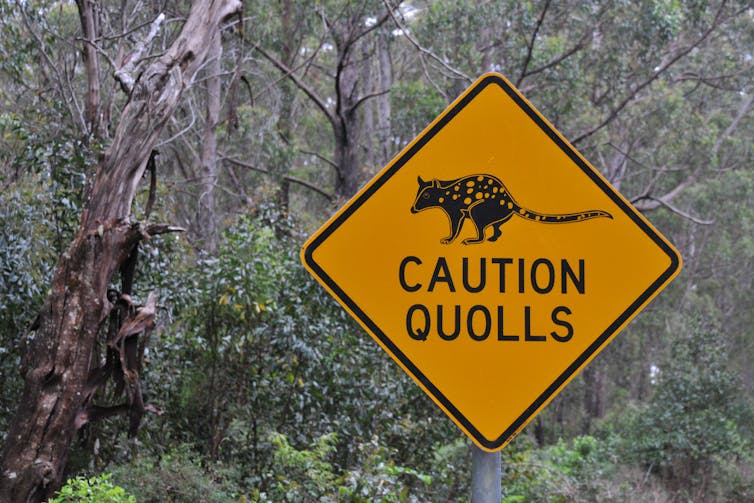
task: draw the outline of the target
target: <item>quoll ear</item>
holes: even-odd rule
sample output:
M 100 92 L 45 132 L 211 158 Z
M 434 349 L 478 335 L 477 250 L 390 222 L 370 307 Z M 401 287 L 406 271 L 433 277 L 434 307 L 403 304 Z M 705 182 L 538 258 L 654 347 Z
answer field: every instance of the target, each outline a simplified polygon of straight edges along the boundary
M 434 188 L 438 188 L 440 187 L 440 183 L 438 179 L 433 179 L 431 183 L 433 187 Z
M 426 182 L 419 176 L 418 175 L 417 180 L 419 185 L 422 186 L 426 185 Z

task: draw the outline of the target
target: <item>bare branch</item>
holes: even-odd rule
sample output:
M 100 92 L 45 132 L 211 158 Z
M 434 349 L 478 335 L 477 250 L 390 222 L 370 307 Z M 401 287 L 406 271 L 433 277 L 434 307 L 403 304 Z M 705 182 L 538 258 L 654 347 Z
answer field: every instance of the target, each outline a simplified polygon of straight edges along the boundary
M 377 19 L 375 23 L 371 25 L 365 30 L 364 30 L 354 37 L 351 41 L 352 44 L 367 35 L 371 32 L 381 27 L 391 16 L 392 12 L 386 12 L 381 18 Z M 402 2 L 398 2 L 399 6 Z
M 94 42 L 97 42 L 102 40 L 107 41 L 111 41 L 120 39 L 125 38 L 149 25 L 153 24 L 154 20 L 148 21 L 138 25 L 128 30 L 118 34 L 117 35 L 103 36 L 98 37 Z M 167 21 L 169 22 L 175 21 L 175 19 Z M 186 21 L 183 18 L 182 21 Z M 80 38 L 76 40 L 81 40 Z
M 121 404 L 121 405 L 105 407 L 101 406 L 91 405 L 80 411 L 77 413 L 74 423 L 75 430 L 78 430 L 85 425 L 91 423 L 106 419 L 116 415 L 125 414 L 129 411 L 130 407 L 128 404 Z
M 329 201 L 334 200 L 334 196 L 323 189 L 307 181 L 300 178 L 288 175 L 284 175 L 283 179 L 288 181 L 305 187 L 323 196 Z M 220 157 L 223 161 L 226 161 L 232 164 L 264 174 L 269 175 L 273 175 L 268 170 L 258 167 L 246 162 L 233 158 L 225 156 L 221 154 Z
M 337 127 L 337 120 L 333 113 L 328 108 L 324 100 L 311 88 L 297 77 L 293 71 L 286 65 L 274 56 L 256 44 L 254 48 L 276 67 L 298 87 L 303 92 L 309 97 L 312 101 L 323 113 L 331 124 L 335 130 Z
M 317 152 L 300 149 L 299 150 L 301 153 L 313 156 L 324 162 L 337 171 L 338 169 L 337 165 L 330 159 Z
M 85 119 L 83 111 L 80 106 L 71 82 L 70 78 L 70 74 L 67 63 L 64 63 L 63 74 L 65 75 L 66 81 L 71 98 L 71 102 L 72 102 L 77 114 L 79 121 L 82 125 L 84 131 L 88 131 L 89 128 Z
M 700 219 L 691 215 L 671 204 L 671 201 L 687 188 L 696 182 L 697 178 L 695 174 L 691 174 L 687 177 L 675 187 L 660 197 L 650 195 L 655 182 L 659 177 L 659 173 L 650 183 L 644 193 L 632 199 L 631 202 L 638 210 L 644 212 L 654 210 L 660 207 L 664 207 L 679 215 L 696 223 L 704 225 L 714 224 L 714 220 L 709 221 Z
M 666 208 L 684 218 L 701 225 L 711 225 L 715 223 L 715 219 L 709 220 L 703 220 L 693 216 L 669 203 L 661 198 L 655 198 L 651 196 L 643 196 L 640 201 L 632 202 L 639 211 L 647 211 L 655 209 L 661 206 Z M 649 204 L 640 204 L 642 201 L 649 201 Z
M 383 3 L 396 26 L 409 41 L 419 52 L 428 56 L 432 59 L 439 63 L 446 69 L 456 76 L 461 78 L 469 84 L 474 80 L 464 73 L 450 65 L 431 51 L 423 47 L 410 32 L 409 29 L 402 24 L 395 15 L 393 10 L 387 0 L 383 0 Z
M 109 54 L 93 41 L 81 37 L 77 37 L 76 40 L 88 45 L 92 46 L 97 53 L 102 56 L 106 59 L 108 63 L 114 70 L 118 68 L 118 66 L 114 60 L 109 56 Z
M 723 19 L 723 11 L 726 4 L 726 0 L 723 0 L 720 5 L 710 26 L 692 43 L 683 48 L 673 55 L 668 54 L 666 61 L 660 64 L 651 75 L 642 82 L 635 86 L 610 112 L 600 123 L 589 130 L 581 134 L 570 142 L 574 145 L 584 140 L 605 127 L 613 121 L 626 106 L 637 98 L 642 90 L 651 84 L 667 71 L 671 67 L 694 49 L 701 45 L 710 35 L 714 31 L 730 18 Z
M 26 3 L 16 0 L 16 2 L 27 30 L 31 33 L 38 45 L 41 54 L 47 65 L 54 73 L 58 84 L 58 88 L 62 95 L 64 87 L 64 81 L 60 74 L 58 67 L 51 59 L 47 52 L 45 43 L 36 31 L 33 30 L 30 22 L 26 13 Z M 69 111 L 71 118 L 78 116 L 81 123 L 82 131 L 86 131 L 87 127 L 82 115 L 75 113 L 70 100 L 64 99 Z M 71 95 L 72 99 L 75 100 L 75 96 Z
M 155 148 L 158 148 L 169 143 L 182 136 L 189 132 L 193 127 L 196 120 L 196 115 L 190 99 L 187 99 L 188 107 L 191 114 L 191 120 L 187 126 L 170 137 L 169 138 L 158 143 Z M 171 121 L 175 121 L 174 117 L 171 116 Z
M 445 102 L 450 102 L 451 98 L 449 97 L 447 92 L 439 86 L 431 76 L 424 57 L 423 59 L 420 54 L 419 59 L 421 63 L 423 73 L 426 79 L 432 86 L 439 95 L 442 96 Z
M 519 77 L 516 82 L 515 86 L 519 87 L 524 79 L 527 75 L 527 70 L 532 58 L 534 45 L 539 31 L 549 8 L 551 2 L 550 0 L 546 0 L 541 12 L 538 18 L 534 29 L 527 45 L 527 52 Z
M 742 119 L 746 116 L 754 103 L 754 93 L 751 93 L 742 105 L 734 119 L 725 131 L 719 136 L 712 149 L 713 156 L 717 155 L 725 139 L 733 133 Z
M 751 64 L 743 67 L 738 71 L 730 73 L 712 76 L 701 75 L 692 71 L 687 71 L 678 76 L 674 77 L 673 82 L 694 81 L 716 89 L 728 91 L 736 91 L 739 89 L 735 82 L 726 86 L 721 83 L 744 75 L 748 75 L 751 71 Z
M 357 110 L 362 104 L 370 99 L 380 96 L 384 95 L 390 92 L 390 88 L 385 90 L 379 91 L 367 94 L 359 98 L 357 102 L 352 105 L 351 110 Z
M 226 0 L 217 2 L 194 2 L 189 17 L 167 52 L 146 67 L 136 80 L 128 102 L 121 114 L 121 118 L 113 138 L 96 173 L 87 207 L 82 216 L 83 225 L 96 225 L 96 221 L 130 215 L 132 200 L 147 163 L 149 156 L 166 124 L 176 108 L 185 88 L 191 84 L 208 51 L 207 40 L 211 33 L 220 28 L 222 21 L 242 7 L 241 0 Z M 158 22 L 154 22 L 152 31 L 156 34 Z
M 590 34 L 586 31 L 576 44 L 569 49 L 545 64 L 532 70 L 527 72 L 521 79 L 521 81 L 525 78 L 542 72 L 559 64 L 585 47 L 586 40 L 589 38 Z
M 133 75 L 137 66 L 142 61 L 142 55 L 148 46 L 156 36 L 159 29 L 165 18 L 165 13 L 160 13 L 151 24 L 150 30 L 146 38 L 139 42 L 123 64 L 123 65 L 114 72 L 114 78 L 120 83 L 123 90 L 126 94 L 130 95 L 133 89 L 136 79 Z
M 660 205 L 660 200 L 663 202 L 669 202 L 677 196 L 684 190 L 697 181 L 696 173 L 689 174 L 686 178 L 672 189 L 659 198 L 655 198 L 651 195 L 655 184 L 659 179 L 664 171 L 659 169 L 642 194 L 632 199 L 632 203 L 643 200 L 656 199 L 659 201 L 655 203 L 648 203 L 642 206 L 642 209 L 648 210 L 655 209 Z
M 151 237 L 162 234 L 177 232 L 186 232 L 185 228 L 180 227 L 167 224 L 152 223 L 145 226 L 143 231 L 147 235 Z

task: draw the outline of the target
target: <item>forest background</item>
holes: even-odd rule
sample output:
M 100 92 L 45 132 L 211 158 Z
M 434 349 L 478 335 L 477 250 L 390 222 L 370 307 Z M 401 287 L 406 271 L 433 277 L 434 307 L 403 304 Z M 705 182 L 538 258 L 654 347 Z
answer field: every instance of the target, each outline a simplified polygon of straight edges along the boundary
M 201 44 L 179 64 L 186 77 L 148 146 L 124 214 L 144 223 L 134 241 L 139 253 L 123 258 L 107 277 L 108 301 L 124 310 L 94 331 L 90 373 L 105 368 L 111 380 L 97 383 L 61 432 L 63 459 L 36 458 L 30 494 L 51 495 L 69 476 L 68 493 L 106 492 L 116 501 L 191 501 L 463 501 L 469 497 L 470 442 L 303 270 L 297 255 L 305 237 L 398 152 L 483 71 L 503 72 L 581 153 L 677 246 L 685 260 L 681 275 L 503 451 L 503 501 L 754 501 L 754 172 L 754 8 L 749 1 L 647 0 L 636 1 L 248 0 L 228 8 L 228 2 L 199 0 L 194 5 L 221 6 L 217 30 L 190 32 Z M 87 222 L 87 212 L 98 210 L 95 191 L 118 195 L 126 185 L 98 186 L 99 170 L 140 132 L 126 106 L 138 102 L 141 83 L 171 51 L 192 5 L 184 0 L 0 1 L 0 436 L 6 461 L 17 447 L 11 434 L 40 361 L 27 350 L 47 338 L 44 311 L 69 284 L 53 282 L 83 228 L 102 238 L 110 231 L 107 221 Z M 62 392 L 53 366 L 42 386 Z M 129 325 L 134 329 L 117 342 L 108 330 Z M 10 468 L 3 466 L 0 488 L 10 481 Z M 118 351 L 134 351 L 117 366 Z M 57 342 L 43 347 L 60 354 Z

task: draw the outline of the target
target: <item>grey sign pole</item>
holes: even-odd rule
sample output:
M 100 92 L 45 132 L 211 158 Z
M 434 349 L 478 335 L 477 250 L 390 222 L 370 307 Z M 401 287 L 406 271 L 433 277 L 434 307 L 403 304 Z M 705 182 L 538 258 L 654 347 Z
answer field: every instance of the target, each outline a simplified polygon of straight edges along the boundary
M 501 503 L 501 455 L 500 451 L 489 453 L 472 444 L 472 495 L 471 499 L 472 503 Z

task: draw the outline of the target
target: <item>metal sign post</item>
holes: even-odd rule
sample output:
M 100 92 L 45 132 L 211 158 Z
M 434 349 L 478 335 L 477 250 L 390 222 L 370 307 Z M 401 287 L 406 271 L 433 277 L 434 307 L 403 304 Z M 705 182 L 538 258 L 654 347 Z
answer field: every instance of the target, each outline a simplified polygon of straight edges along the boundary
M 472 445 L 472 503 L 500 503 L 502 498 L 501 489 L 501 451 L 488 452 L 481 449 L 475 445 Z

